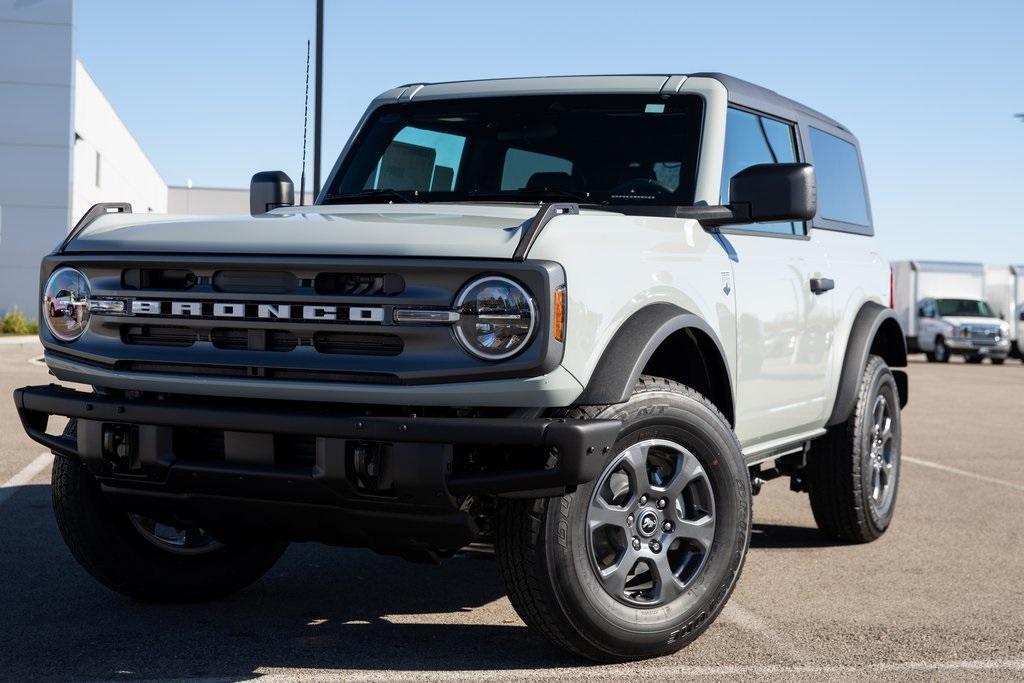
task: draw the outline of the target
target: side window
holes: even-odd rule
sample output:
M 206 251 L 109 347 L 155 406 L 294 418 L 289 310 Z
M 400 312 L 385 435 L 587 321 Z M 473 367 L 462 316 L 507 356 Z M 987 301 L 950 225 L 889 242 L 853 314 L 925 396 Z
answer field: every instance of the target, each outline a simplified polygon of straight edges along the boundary
M 867 227 L 869 223 L 863 178 L 856 147 L 847 141 L 810 126 L 809 131 L 818 190 L 818 214 L 820 218 Z
M 500 189 L 504 191 L 530 188 L 531 178 L 535 181 L 544 177 L 550 178 L 549 174 L 571 176 L 573 169 L 573 164 L 568 160 L 551 155 L 514 148 L 509 148 L 506 152 L 503 167 Z M 545 174 L 543 177 L 537 174 Z
M 462 136 L 405 126 L 395 137 L 382 154 L 374 171 L 367 180 L 365 189 L 388 189 L 414 191 L 453 191 L 466 139 Z
M 766 163 L 784 163 L 797 161 L 797 151 L 793 126 L 773 119 L 737 109 L 729 108 L 727 115 L 725 148 L 721 186 L 721 203 L 729 203 L 729 180 L 737 173 L 752 165 Z M 805 234 L 803 224 L 796 222 L 784 222 L 731 226 L 735 228 L 776 234 L 799 235 Z
M 919 308 L 919 313 L 920 317 L 933 318 L 937 317 L 937 309 L 934 300 L 927 299 L 923 300 Z

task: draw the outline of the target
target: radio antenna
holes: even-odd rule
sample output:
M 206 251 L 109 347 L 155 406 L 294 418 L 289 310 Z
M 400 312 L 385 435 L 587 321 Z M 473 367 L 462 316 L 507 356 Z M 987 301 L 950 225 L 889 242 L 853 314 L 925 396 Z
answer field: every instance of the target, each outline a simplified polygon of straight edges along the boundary
M 303 133 L 302 156 L 300 182 L 299 205 L 304 204 L 305 190 L 305 175 L 307 144 L 308 112 L 309 69 L 310 67 L 310 40 L 307 39 L 307 53 L 305 83 L 305 93 L 304 116 Z

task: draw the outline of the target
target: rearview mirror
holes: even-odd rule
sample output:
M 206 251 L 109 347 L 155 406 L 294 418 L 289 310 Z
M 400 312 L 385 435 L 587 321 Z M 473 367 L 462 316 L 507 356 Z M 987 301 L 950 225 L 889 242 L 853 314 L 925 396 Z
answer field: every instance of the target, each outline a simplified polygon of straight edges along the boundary
M 816 181 L 813 166 L 804 163 L 754 164 L 730 178 L 730 205 L 739 215 L 746 214 L 749 222 L 804 221 L 812 219 L 817 211 Z
M 257 173 L 252 176 L 250 187 L 250 211 L 253 216 L 264 214 L 273 209 L 283 206 L 294 206 L 294 186 L 289 176 L 281 171 L 266 171 Z

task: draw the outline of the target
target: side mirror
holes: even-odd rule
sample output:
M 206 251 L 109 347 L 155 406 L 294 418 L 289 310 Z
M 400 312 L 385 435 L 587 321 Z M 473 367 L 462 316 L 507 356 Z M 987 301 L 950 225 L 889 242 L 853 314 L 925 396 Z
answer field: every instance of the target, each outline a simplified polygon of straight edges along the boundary
M 273 209 L 283 206 L 294 206 L 294 186 L 289 176 L 281 171 L 266 171 L 257 173 L 252 176 L 250 187 L 250 211 L 253 216 L 264 214 Z
M 730 178 L 730 207 L 739 215 L 745 214 L 749 222 L 804 221 L 812 219 L 817 212 L 817 194 L 815 174 L 812 165 L 805 163 L 754 164 Z

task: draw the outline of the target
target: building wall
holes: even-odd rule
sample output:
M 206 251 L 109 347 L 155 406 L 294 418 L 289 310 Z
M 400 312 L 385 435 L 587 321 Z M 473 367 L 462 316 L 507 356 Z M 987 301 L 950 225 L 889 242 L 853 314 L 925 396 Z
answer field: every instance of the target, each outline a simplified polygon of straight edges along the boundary
M 70 220 L 73 101 L 74 83 L 73 0 L 0 0 L 0 314 L 17 306 L 34 318 L 38 317 L 38 266 L 40 258 L 64 238 Z
M 167 213 L 167 185 L 84 67 L 80 62 L 76 62 L 75 104 L 73 165 L 72 224 L 76 223 L 93 204 L 101 202 L 126 201 L 131 203 L 134 212 Z
M 168 201 L 167 212 L 173 214 L 212 215 L 248 215 L 250 210 L 248 189 L 169 186 L 168 191 Z M 304 203 L 309 203 L 313 200 L 311 193 L 307 192 Z

